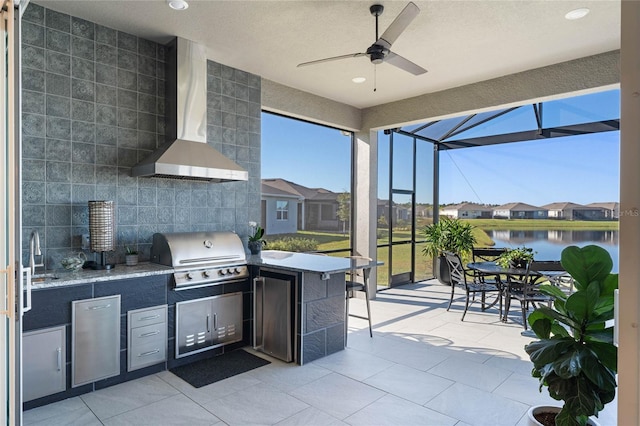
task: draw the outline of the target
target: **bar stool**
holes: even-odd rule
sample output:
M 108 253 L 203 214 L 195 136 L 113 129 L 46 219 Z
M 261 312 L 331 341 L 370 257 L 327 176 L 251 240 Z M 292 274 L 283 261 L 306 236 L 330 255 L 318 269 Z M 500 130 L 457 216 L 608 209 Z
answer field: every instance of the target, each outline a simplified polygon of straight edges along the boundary
M 368 280 L 371 268 L 370 263 L 372 259 L 367 257 L 357 256 L 350 256 L 351 262 L 351 268 L 346 279 L 346 296 L 345 335 L 345 344 L 346 346 L 348 331 L 348 317 L 350 316 L 362 319 L 368 320 L 369 325 L 370 337 L 373 337 L 372 331 L 372 327 L 368 289 Z M 365 293 L 365 297 L 367 313 L 367 317 L 349 313 L 349 299 L 355 297 L 355 291 L 362 291 Z

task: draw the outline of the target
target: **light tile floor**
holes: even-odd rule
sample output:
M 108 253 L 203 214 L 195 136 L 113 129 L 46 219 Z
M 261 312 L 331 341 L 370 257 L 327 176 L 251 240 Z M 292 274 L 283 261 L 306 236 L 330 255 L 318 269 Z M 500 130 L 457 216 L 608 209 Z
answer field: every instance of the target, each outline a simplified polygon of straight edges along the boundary
M 450 288 L 431 281 L 382 291 L 371 304 L 375 336 L 370 339 L 365 321 L 350 318 L 348 349 L 300 367 L 271 359 L 271 364 L 199 389 L 194 388 L 170 372 L 164 372 L 24 412 L 25 425 L 258 425 L 464 425 L 521 426 L 526 424 L 525 414 L 530 405 L 557 402 L 538 390 L 538 381 L 530 376 L 531 365 L 523 348 L 532 338 L 522 336 L 518 309 L 514 309 L 507 324 L 500 322 L 495 310 L 481 312 L 474 305 L 462 323 L 463 296 L 457 300 L 450 311 L 446 311 Z M 614 400 L 600 415 L 599 422 L 603 426 L 616 425 L 616 405 Z M 352 311 L 364 310 L 364 301 L 354 300 L 351 304 Z

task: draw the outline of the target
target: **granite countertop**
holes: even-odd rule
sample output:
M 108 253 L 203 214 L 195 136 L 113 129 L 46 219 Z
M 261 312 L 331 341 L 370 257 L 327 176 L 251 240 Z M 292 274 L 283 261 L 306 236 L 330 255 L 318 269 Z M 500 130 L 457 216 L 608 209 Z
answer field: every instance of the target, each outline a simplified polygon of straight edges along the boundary
M 345 272 L 355 268 L 370 267 L 381 265 L 381 262 L 369 261 L 365 259 L 353 259 L 345 257 L 335 257 L 316 254 L 304 253 L 299 253 L 271 250 L 263 250 L 260 255 L 251 255 L 248 259 L 248 264 L 259 266 L 269 266 L 287 270 L 323 273 L 327 274 Z
M 133 278 L 174 273 L 174 269 L 166 266 L 148 262 L 142 262 L 134 266 L 128 266 L 124 264 L 117 264 L 116 267 L 110 270 L 102 270 L 84 269 L 76 272 L 72 272 L 64 269 L 58 270 L 49 270 L 44 273 L 36 273 L 35 278 L 32 279 L 32 286 L 33 290 L 81 284 L 93 283 L 121 279 Z

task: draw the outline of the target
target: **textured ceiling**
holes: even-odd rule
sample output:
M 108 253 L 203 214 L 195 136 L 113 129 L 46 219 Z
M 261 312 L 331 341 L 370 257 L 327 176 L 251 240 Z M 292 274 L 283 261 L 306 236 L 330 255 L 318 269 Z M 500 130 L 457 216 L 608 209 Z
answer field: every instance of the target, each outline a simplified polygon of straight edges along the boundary
M 334 56 L 365 51 L 375 40 L 375 21 L 368 9 L 376 1 L 213 1 L 189 1 L 190 7 L 184 11 L 172 11 L 163 0 L 129 1 L 79 0 L 65 1 L 33 1 L 40 5 L 165 44 L 173 35 L 193 40 L 207 47 L 209 59 L 256 74 L 282 84 L 360 108 L 369 107 L 608 51 L 620 49 L 620 1 L 413 1 L 422 11 L 392 46 L 392 51 L 427 69 L 428 73 L 416 76 L 385 63 L 375 66 L 365 57 L 354 58 L 297 68 L 298 63 Z M 377 1 L 386 8 L 379 22 L 381 34 L 408 2 L 395 1 Z M 582 20 L 568 21 L 563 17 L 569 10 L 587 6 L 591 12 Z M 351 80 L 355 76 L 367 77 L 366 83 L 355 84 Z M 378 87 L 374 93 L 374 78 Z

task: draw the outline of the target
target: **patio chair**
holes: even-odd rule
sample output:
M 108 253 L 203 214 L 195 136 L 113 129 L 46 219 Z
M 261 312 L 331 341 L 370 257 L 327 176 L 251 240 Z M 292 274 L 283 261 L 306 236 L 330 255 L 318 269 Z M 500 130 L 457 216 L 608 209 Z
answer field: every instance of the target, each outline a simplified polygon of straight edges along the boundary
M 346 273 L 346 300 L 345 307 L 346 311 L 345 320 L 345 345 L 347 341 L 348 329 L 348 317 L 350 316 L 362 319 L 368 320 L 370 336 L 373 338 L 369 296 L 368 291 L 368 280 L 371 267 L 366 267 L 362 268 L 355 268 Z M 363 291 L 366 304 L 367 317 L 349 313 L 349 299 L 355 297 L 355 291 Z M 350 256 L 350 259 L 362 259 L 370 262 L 372 259 L 367 257 L 357 256 Z
M 538 261 L 534 260 L 529 263 L 526 274 L 522 280 L 509 275 L 505 293 L 505 321 L 508 316 L 512 298 L 520 302 L 524 329 L 528 330 L 527 321 L 527 312 L 530 304 L 535 307 L 541 303 L 545 303 L 550 307 L 555 298 L 540 292 L 539 287 L 542 283 L 549 282 L 554 283 L 555 278 L 561 276 L 564 269 L 559 261 Z
M 507 251 L 507 248 L 478 248 L 474 247 L 472 250 L 472 254 L 473 262 L 495 262 L 501 255 Z M 499 275 L 486 274 L 479 271 L 474 271 L 476 282 L 480 282 L 492 284 L 499 286 L 502 286 L 501 280 Z
M 465 308 L 461 320 L 463 321 L 470 304 L 476 301 L 475 297 L 476 293 L 480 293 L 481 309 L 484 311 L 499 302 L 499 309 L 500 319 L 502 316 L 502 291 L 499 285 L 482 282 L 477 282 L 473 280 L 474 274 L 464 269 L 462 262 L 458 254 L 450 252 L 445 252 L 445 258 L 449 267 L 451 279 L 451 296 L 447 310 L 448 311 L 452 304 L 456 287 L 460 287 L 465 289 L 466 295 Z M 487 304 L 486 297 L 486 293 L 494 293 L 496 298 L 491 304 Z M 470 283 L 467 277 L 473 278 Z

